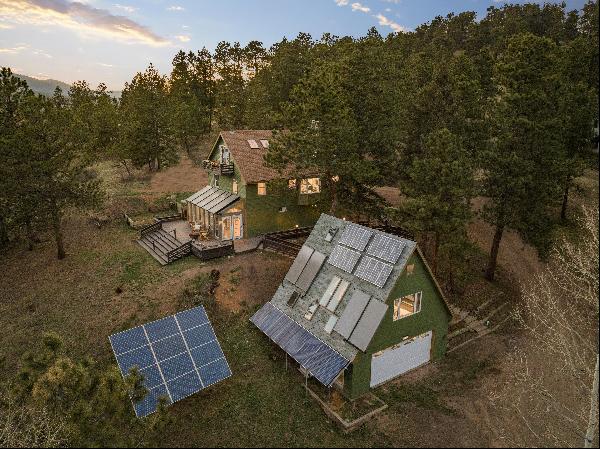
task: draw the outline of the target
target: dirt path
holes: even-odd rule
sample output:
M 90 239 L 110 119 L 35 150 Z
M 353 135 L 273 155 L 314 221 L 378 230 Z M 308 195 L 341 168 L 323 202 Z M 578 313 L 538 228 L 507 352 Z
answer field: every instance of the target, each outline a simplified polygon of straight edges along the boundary
M 208 183 L 208 178 L 206 173 L 202 168 L 197 166 L 193 162 L 188 156 L 183 154 L 178 165 L 166 169 L 155 174 L 152 178 L 150 183 L 149 192 L 156 193 L 194 192 L 199 190 Z
M 537 250 L 523 241 L 517 232 L 509 229 L 505 231 L 501 242 L 498 259 L 499 264 L 513 275 L 519 283 L 525 283 L 533 276 L 541 271 L 545 264 L 539 260 Z M 471 240 L 475 243 L 487 254 L 489 254 L 494 233 L 493 227 L 480 218 L 476 218 L 469 224 L 468 233 Z M 474 210 L 479 211 L 486 199 L 479 197 L 473 200 Z

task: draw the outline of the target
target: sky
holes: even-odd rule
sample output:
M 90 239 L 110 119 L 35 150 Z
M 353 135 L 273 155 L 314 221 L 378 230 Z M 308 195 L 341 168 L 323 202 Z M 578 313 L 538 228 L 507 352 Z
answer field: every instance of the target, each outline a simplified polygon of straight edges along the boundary
M 53 78 L 69 83 L 84 79 L 94 85 L 103 82 L 112 90 L 121 90 L 124 84 L 151 62 L 163 73 L 169 73 L 172 58 L 179 49 L 194 51 L 205 47 L 212 51 L 219 41 L 239 42 L 244 45 L 251 40 L 260 40 L 267 48 L 284 37 L 292 38 L 300 32 L 308 32 L 316 39 L 326 32 L 341 36 L 362 36 L 374 25 L 383 36 L 393 32 L 410 31 L 440 15 L 474 10 L 481 19 L 489 6 L 501 6 L 505 0 L 333 0 L 36 0 L 0 0 L 0 66 L 10 66 L 14 72 L 39 78 Z M 586 0 L 566 0 L 568 9 L 580 9 Z

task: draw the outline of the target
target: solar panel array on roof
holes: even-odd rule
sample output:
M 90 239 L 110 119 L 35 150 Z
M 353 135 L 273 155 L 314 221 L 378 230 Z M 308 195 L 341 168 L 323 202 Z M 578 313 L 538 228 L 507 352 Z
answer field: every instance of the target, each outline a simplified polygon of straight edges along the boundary
M 373 231 L 369 229 L 362 226 L 351 223 L 348 223 L 346 226 L 342 235 L 340 238 L 339 242 L 345 245 L 353 248 L 359 251 L 363 251 L 370 239 L 373 234 Z
M 248 143 L 250 147 L 250 148 L 254 149 L 258 149 L 259 148 L 258 143 L 254 140 L 250 139 L 249 141 L 248 139 Z
M 359 289 L 355 289 L 349 301 L 336 324 L 334 330 L 348 340 L 367 305 L 371 297 Z
M 339 245 L 337 245 L 333 250 L 330 255 L 328 259 L 328 263 L 349 273 L 352 273 L 353 270 L 360 257 L 360 253 L 349 248 Z
M 374 256 L 378 258 L 394 264 L 397 262 L 405 245 L 402 241 L 396 238 L 382 234 L 376 234 L 374 238 L 371 241 L 367 249 L 367 254 Z
M 263 307 L 256 312 L 250 320 L 255 325 L 320 382 L 326 386 L 330 386 L 350 362 L 327 344 L 320 340 L 270 303 L 266 303 Z
M 393 269 L 393 265 L 388 264 L 372 257 L 364 255 L 354 273 L 354 275 L 381 288 L 383 288 Z
M 132 368 L 137 366 L 144 378 L 144 386 L 149 390 L 145 398 L 133 404 L 137 417 L 144 417 L 154 412 L 158 405 L 160 397 L 164 397 L 169 405 L 230 376 L 231 371 L 203 307 L 199 306 L 162 319 L 109 336 L 110 342 L 122 375 L 127 376 Z
M 354 345 L 363 351 L 365 351 L 379 326 L 388 308 L 386 304 L 374 298 L 372 298 L 367 306 L 349 338 L 349 341 Z

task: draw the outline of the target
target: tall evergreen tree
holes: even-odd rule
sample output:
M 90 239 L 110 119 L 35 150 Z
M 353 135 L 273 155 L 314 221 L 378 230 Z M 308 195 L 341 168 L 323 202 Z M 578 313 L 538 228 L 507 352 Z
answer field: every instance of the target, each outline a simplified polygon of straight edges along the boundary
M 136 166 L 142 166 L 147 164 L 150 170 L 159 170 L 163 165 L 167 165 L 176 161 L 178 157 L 174 142 L 173 131 L 168 102 L 167 79 L 162 75 L 150 64 L 145 72 L 136 74 L 130 83 L 126 83 L 121 98 L 120 125 L 123 149 Z
M 484 194 L 490 201 L 484 205 L 483 216 L 495 228 L 486 277 L 490 280 L 494 279 L 501 240 L 505 229 L 509 226 L 517 230 L 529 241 L 544 249 L 548 243 L 552 228 L 550 207 L 556 204 L 562 183 L 557 164 L 560 160 L 561 142 L 559 114 L 559 80 L 555 69 L 559 61 L 558 48 L 552 40 L 527 33 L 511 38 L 506 51 L 499 58 L 494 68 L 497 96 L 492 99 L 489 114 L 490 125 L 492 130 L 488 148 L 483 157 L 484 180 L 483 184 Z

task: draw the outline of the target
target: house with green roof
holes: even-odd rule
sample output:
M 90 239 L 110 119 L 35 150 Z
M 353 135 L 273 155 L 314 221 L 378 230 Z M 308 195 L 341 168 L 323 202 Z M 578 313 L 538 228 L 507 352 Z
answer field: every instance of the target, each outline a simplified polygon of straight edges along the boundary
M 222 240 L 232 240 L 252 237 L 266 233 L 313 225 L 317 220 L 320 213 L 318 205 L 321 193 L 321 180 L 316 176 L 298 179 L 267 166 L 264 159 L 273 135 L 271 130 L 233 130 L 221 132 L 204 164 L 209 176 L 209 185 L 182 202 L 184 214 L 191 225 L 207 229 L 211 238 Z
M 443 293 L 416 242 L 330 216 L 322 214 L 272 299 L 254 314 L 251 321 L 303 368 L 305 372 L 327 386 L 337 385 L 348 398 L 354 399 L 380 385 L 434 360 L 441 358 L 445 353 L 451 312 Z

